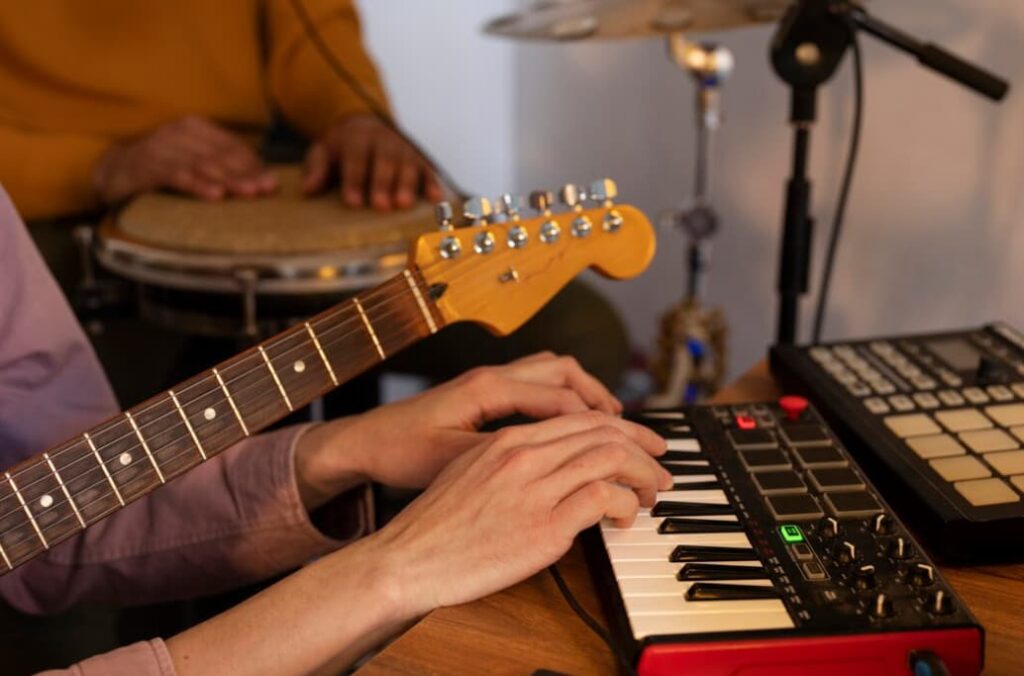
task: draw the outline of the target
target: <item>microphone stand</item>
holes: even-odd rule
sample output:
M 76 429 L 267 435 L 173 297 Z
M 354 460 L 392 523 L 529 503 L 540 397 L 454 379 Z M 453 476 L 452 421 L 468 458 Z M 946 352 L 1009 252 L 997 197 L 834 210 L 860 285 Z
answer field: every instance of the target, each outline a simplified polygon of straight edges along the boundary
M 777 334 L 777 344 L 791 344 L 795 342 L 798 323 L 800 297 L 808 291 L 814 219 L 809 212 L 811 186 L 807 172 L 810 136 L 816 117 L 817 89 L 833 76 L 858 29 L 916 57 L 920 63 L 993 100 L 1002 100 L 1008 89 L 1008 84 L 996 76 L 963 60 L 934 44 L 924 43 L 870 15 L 863 7 L 846 0 L 800 0 L 788 9 L 773 38 L 770 50 L 772 65 L 778 76 L 792 88 L 790 122 L 794 129 L 792 172 L 786 187 L 783 231 L 781 240 L 778 285 L 779 304 Z

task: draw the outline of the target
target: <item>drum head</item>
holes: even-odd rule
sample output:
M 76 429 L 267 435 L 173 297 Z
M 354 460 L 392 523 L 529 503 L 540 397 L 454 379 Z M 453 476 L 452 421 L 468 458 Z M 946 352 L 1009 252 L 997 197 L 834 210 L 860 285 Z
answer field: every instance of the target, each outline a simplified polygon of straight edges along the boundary
M 256 277 L 256 293 L 295 294 L 350 290 L 369 287 L 401 271 L 412 240 L 434 227 L 431 205 L 422 203 L 407 211 L 384 212 L 345 208 L 335 190 L 308 199 L 301 194 L 301 167 L 289 165 L 274 168 L 282 187 L 270 197 L 207 202 L 180 195 L 156 192 L 138 197 L 104 223 L 100 230 L 98 255 L 102 263 L 122 275 L 141 282 L 180 289 L 227 293 L 239 291 L 239 271 L 246 271 L 247 278 Z

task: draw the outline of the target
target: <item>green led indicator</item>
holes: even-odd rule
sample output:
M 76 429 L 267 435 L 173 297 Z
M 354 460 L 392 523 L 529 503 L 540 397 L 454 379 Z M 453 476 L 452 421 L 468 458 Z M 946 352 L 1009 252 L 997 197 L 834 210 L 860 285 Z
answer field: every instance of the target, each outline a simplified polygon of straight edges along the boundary
M 788 525 L 784 525 L 779 528 L 780 533 L 784 542 L 788 544 L 791 544 L 804 542 L 805 538 L 799 526 L 790 524 Z

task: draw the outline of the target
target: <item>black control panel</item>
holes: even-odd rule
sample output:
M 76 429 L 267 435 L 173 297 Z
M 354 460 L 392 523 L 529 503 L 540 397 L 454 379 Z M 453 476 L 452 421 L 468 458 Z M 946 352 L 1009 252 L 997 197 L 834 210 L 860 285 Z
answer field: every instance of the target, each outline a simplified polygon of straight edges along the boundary
M 882 491 L 941 558 L 968 563 L 1024 557 L 1024 540 L 1018 536 L 1024 526 L 1024 336 L 1004 324 L 993 324 L 977 329 L 935 334 L 869 339 L 804 347 L 779 345 L 771 350 L 771 369 L 783 385 L 812 399 Z
M 742 507 L 744 525 L 764 560 L 777 561 L 775 583 L 797 623 L 818 628 L 915 627 L 972 623 L 972 618 L 938 574 L 938 570 L 891 511 L 818 414 L 800 397 L 784 397 L 780 403 L 694 408 L 689 413 L 697 437 L 718 466 L 734 507 Z

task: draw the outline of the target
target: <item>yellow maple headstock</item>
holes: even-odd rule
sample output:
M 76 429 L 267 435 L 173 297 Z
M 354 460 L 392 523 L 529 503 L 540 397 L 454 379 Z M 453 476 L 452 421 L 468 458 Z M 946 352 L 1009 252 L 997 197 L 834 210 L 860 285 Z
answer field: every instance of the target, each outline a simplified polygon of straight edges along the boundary
M 504 213 L 495 218 L 480 219 L 484 224 L 446 230 L 421 236 L 414 245 L 411 258 L 428 286 L 435 290 L 436 305 L 446 322 L 471 321 L 484 325 L 495 334 L 508 335 L 529 319 L 575 276 L 591 267 L 607 277 L 618 279 L 634 277 L 646 269 L 655 252 L 655 234 L 647 217 L 636 208 L 626 205 L 613 205 L 611 199 L 601 199 L 597 205 L 585 209 L 579 199 L 568 199 L 574 207 L 560 213 L 550 212 L 550 194 L 534 192 L 531 201 L 539 194 L 540 216 L 522 219 L 506 200 Z M 490 213 L 486 201 L 476 201 L 476 212 Z M 593 184 L 607 186 L 609 195 L 614 198 L 614 184 L 608 181 Z

